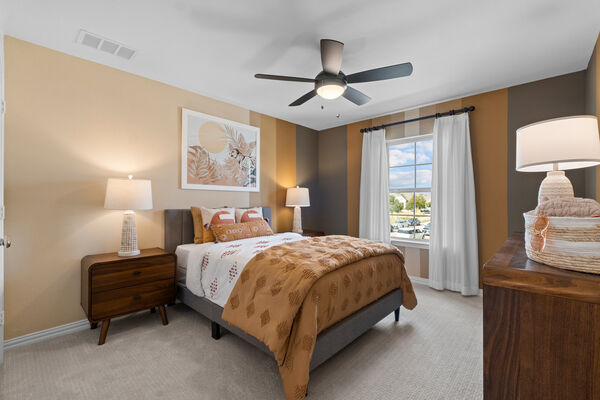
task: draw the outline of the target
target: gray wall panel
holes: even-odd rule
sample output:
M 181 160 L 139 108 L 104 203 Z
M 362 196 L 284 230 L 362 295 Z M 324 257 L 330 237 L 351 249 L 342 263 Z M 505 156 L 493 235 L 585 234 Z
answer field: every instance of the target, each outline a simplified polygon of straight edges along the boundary
M 596 103 L 597 81 L 598 77 L 596 76 L 597 58 L 596 49 L 595 46 L 586 72 L 585 95 L 586 97 L 585 102 L 586 114 L 591 115 L 596 115 L 597 104 Z M 586 198 L 596 198 L 596 195 L 598 188 L 596 188 L 596 177 L 597 169 L 594 167 L 585 169 L 586 189 Z
M 347 196 L 347 141 L 346 126 L 341 126 L 336 128 L 320 131 L 318 135 L 318 161 L 320 202 L 319 206 L 320 210 L 320 223 L 319 228 L 327 234 L 347 234 L 348 229 L 347 210 L 348 205 Z
M 537 194 L 539 186 L 546 173 L 524 173 L 515 171 L 516 157 L 516 130 L 520 127 L 535 122 L 558 117 L 585 114 L 585 71 L 577 72 L 508 88 L 508 233 L 521 232 L 525 229 L 522 213 L 533 209 L 537 206 Z M 575 196 L 581 197 L 585 195 L 585 173 L 583 169 L 565 171 L 574 186 Z
M 318 132 L 302 126 L 296 125 L 296 181 L 299 186 L 309 188 L 309 194 L 311 202 L 311 207 L 302 208 L 302 219 L 303 227 L 309 229 L 319 229 L 320 221 L 320 200 L 318 180 Z

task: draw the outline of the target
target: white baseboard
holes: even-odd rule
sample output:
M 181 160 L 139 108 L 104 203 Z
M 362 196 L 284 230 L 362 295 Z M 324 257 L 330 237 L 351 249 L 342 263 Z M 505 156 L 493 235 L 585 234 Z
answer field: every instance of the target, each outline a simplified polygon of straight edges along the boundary
M 73 322 L 25 335 L 7 340 L 4 341 L 4 350 L 19 346 L 34 343 L 69 334 L 88 329 L 90 329 L 90 322 L 86 319 Z M 128 316 L 149 312 L 146 310 L 136 312 L 111 319 L 111 321 L 129 317 Z M 176 304 L 181 302 L 177 299 Z
M 410 278 L 411 282 L 420 284 L 427 285 L 429 284 L 429 279 L 420 277 L 412 276 L 409 275 L 409 280 Z
M 10 339 L 4 341 L 4 350 L 23 345 L 30 344 L 56 337 L 80 331 L 90 328 L 89 321 L 85 319 L 83 320 L 77 321 L 33 333 Z
M 429 279 L 420 277 L 412 276 L 409 275 L 409 279 L 414 283 L 426 285 L 429 285 Z M 483 294 L 483 290 L 481 289 L 479 289 L 479 294 L 477 295 L 482 296 Z

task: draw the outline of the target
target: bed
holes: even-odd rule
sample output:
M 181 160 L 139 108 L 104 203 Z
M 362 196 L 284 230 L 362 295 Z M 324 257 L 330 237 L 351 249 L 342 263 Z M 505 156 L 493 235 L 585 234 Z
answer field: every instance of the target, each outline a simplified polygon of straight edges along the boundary
M 227 282 L 227 277 L 221 279 L 225 284 L 226 288 L 211 286 L 211 273 L 216 269 L 218 273 L 225 273 L 226 268 L 235 268 L 237 276 L 238 261 L 243 268 L 244 258 L 237 259 L 231 258 L 223 243 L 198 245 L 193 245 L 194 234 L 192 217 L 189 209 L 165 209 L 165 250 L 178 253 L 178 281 L 177 296 L 180 301 L 206 317 L 211 321 L 212 338 L 218 340 L 224 330 L 232 333 L 280 361 L 280 370 L 283 379 L 282 360 L 264 338 L 258 339 L 259 333 L 250 334 L 245 330 L 226 321 L 223 317 L 227 301 L 233 286 L 238 290 L 239 282 Z M 309 370 L 313 370 L 364 333 L 389 314 L 395 313 L 395 320 L 399 320 L 400 305 L 406 305 L 407 294 L 400 288 L 392 288 L 383 295 L 332 324 L 316 334 L 312 355 L 308 356 L 310 361 Z M 257 243 L 264 243 L 263 247 L 283 248 L 284 244 L 292 247 L 296 241 L 304 245 L 302 241 L 309 239 L 293 233 L 283 233 L 259 242 L 255 239 L 252 245 L 260 247 Z M 208 252 L 207 248 L 216 256 L 217 262 L 225 263 L 226 267 L 207 269 L 197 266 L 207 262 L 203 257 L 201 263 L 198 258 Z M 288 398 L 303 398 L 306 392 L 306 385 L 297 387 L 295 391 L 287 388 L 284 381 L 284 389 Z M 410 298 L 415 296 L 409 281 L 402 286 Z M 271 209 L 263 206 L 263 216 L 270 221 Z M 241 248 L 254 239 L 243 239 L 245 243 L 228 246 Z M 197 279 L 199 267 L 206 275 Z M 401 267 L 403 276 L 407 279 L 402 261 Z M 309 238 L 314 241 L 321 238 Z M 200 280 L 201 285 L 194 283 Z M 213 246 L 204 248 L 201 246 Z M 349 268 L 350 265 L 341 268 Z

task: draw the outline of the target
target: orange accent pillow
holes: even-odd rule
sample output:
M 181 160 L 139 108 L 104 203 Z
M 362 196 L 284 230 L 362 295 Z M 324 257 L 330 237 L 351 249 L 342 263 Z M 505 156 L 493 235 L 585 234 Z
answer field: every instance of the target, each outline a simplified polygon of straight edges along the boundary
M 257 220 L 262 220 L 263 218 L 262 207 L 253 207 L 255 208 L 241 209 L 236 209 L 235 211 L 236 219 L 236 223 L 242 223 Z
M 221 208 L 213 209 L 202 207 L 191 207 L 192 214 L 194 225 L 194 243 L 203 243 L 214 242 L 215 238 L 210 227 L 211 225 L 234 224 L 235 222 L 235 208 Z
M 199 244 L 203 243 L 203 228 L 201 208 L 192 206 L 191 211 L 193 221 L 194 237 L 194 243 Z
M 216 238 L 217 242 L 226 242 L 254 237 L 267 236 L 273 235 L 273 231 L 265 220 L 261 219 L 243 223 L 229 224 L 211 225 L 212 232 Z

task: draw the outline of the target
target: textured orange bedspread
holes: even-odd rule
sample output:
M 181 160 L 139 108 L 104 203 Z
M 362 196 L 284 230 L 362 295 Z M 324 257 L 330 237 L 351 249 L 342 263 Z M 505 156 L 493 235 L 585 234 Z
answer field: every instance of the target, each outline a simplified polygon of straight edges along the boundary
M 312 238 L 272 247 L 259 254 L 248 263 L 237 282 L 224 309 L 222 319 L 252 335 L 267 345 L 274 354 L 279 367 L 287 400 L 302 399 L 305 395 L 309 377 L 309 366 L 318 333 L 395 289 L 400 287 L 403 292 L 403 306 L 411 310 L 417 303 L 412 286 L 404 268 L 404 257 L 398 249 L 392 246 L 347 236 L 327 236 Z

